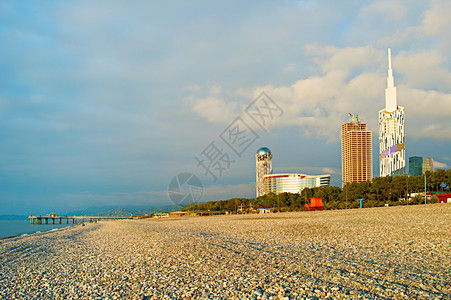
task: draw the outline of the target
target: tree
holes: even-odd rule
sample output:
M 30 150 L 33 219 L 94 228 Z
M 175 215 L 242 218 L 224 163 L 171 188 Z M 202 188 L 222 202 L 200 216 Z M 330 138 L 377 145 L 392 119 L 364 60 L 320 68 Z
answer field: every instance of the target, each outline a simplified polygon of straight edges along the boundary
M 435 186 L 435 177 L 434 173 L 436 173 L 431 171 L 426 171 L 424 175 L 426 176 L 426 182 L 427 190 L 434 190 Z
M 391 178 L 392 177 L 389 176 L 385 177 L 379 177 L 373 178 L 373 180 L 370 188 L 370 192 L 375 194 L 376 196 L 377 201 L 380 202 L 384 203 L 389 201 L 390 199 L 391 191 L 390 193 L 391 187 Z
M 447 169 L 449 170 L 446 170 L 445 175 L 444 183 L 448 191 L 451 191 L 451 169 Z
M 406 196 L 406 189 L 407 183 L 406 185 L 407 179 L 405 176 L 397 176 L 392 178 L 392 192 L 396 194 L 398 199 L 401 198 L 405 198 Z
M 434 172 L 434 177 L 433 175 L 434 182 L 435 187 L 436 185 L 436 191 L 443 191 L 444 187 L 444 183 L 446 179 L 446 171 L 442 169 L 438 169 L 438 170 Z
M 408 182 L 409 192 L 414 193 L 424 191 L 424 177 L 423 175 L 419 175 L 414 177 L 410 176 L 408 178 Z

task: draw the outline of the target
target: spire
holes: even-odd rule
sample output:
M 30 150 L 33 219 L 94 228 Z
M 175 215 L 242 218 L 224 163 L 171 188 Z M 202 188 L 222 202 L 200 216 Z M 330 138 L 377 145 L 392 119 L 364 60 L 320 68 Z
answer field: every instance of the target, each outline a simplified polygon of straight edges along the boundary
M 388 55 L 389 69 L 389 73 L 392 69 L 391 64 L 391 48 L 388 48 Z
M 394 80 L 392 68 L 391 59 L 391 50 L 392 49 L 388 48 L 388 71 L 387 84 L 387 88 L 394 87 Z
M 391 50 L 392 49 L 388 48 L 388 70 L 387 83 L 387 87 L 385 91 L 386 105 L 386 111 L 391 112 L 392 112 L 398 109 L 397 102 L 396 88 L 394 85 L 394 80 L 391 61 Z

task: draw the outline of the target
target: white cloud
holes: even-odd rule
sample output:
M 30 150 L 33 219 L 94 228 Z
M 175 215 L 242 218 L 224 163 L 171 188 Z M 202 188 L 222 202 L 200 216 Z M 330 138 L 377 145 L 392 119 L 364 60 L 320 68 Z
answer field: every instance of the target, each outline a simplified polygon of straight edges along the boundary
M 394 20 L 400 19 L 401 18 L 405 15 L 407 10 L 408 10 L 406 6 L 399 2 L 394 1 L 390 0 L 383 0 L 381 1 L 377 1 L 372 3 L 368 6 L 362 9 L 362 12 L 368 13 L 372 13 L 376 12 L 379 13 L 387 18 Z
M 393 66 L 395 73 L 402 74 L 402 82 L 412 87 L 427 89 L 436 89 L 445 92 L 451 92 L 451 71 L 442 66 L 447 63 L 447 58 L 435 49 L 434 51 L 425 51 L 408 53 L 405 51 L 401 51 L 398 56 L 393 58 Z
M 285 114 L 278 126 L 296 125 L 300 127 L 304 135 L 309 136 L 313 135 L 331 142 L 337 141 L 339 137 L 339 125 L 344 122 L 348 112 L 356 114 L 368 122 L 368 127 L 377 136 L 377 112 L 385 106 L 384 96 L 386 72 L 373 71 L 365 72 L 366 64 L 370 64 L 369 69 L 386 65 L 386 50 L 376 50 L 370 47 L 347 48 L 339 49 L 330 46 L 322 47 L 315 45 L 308 45 L 307 52 L 317 56 L 313 58 L 320 66 L 325 75 L 312 77 L 298 81 L 290 86 L 271 86 L 255 87 L 255 91 L 265 90 L 284 110 Z M 451 94 L 447 93 L 445 87 L 451 87 L 451 73 L 439 65 L 445 58 L 436 53 L 408 53 L 402 52 L 399 57 L 394 58 L 394 67 L 396 72 L 405 84 L 398 86 L 398 104 L 406 108 L 406 124 L 407 136 L 415 138 L 430 138 L 451 140 L 451 131 L 447 130 L 451 127 Z M 432 84 L 446 92 L 440 92 L 421 88 L 427 86 Z M 418 61 L 418 67 L 412 67 L 414 61 Z M 354 70 L 362 71 L 350 77 Z
M 442 50 L 442 52 L 448 55 L 451 51 L 451 37 L 450 33 L 451 29 L 451 20 L 449 16 L 451 15 L 451 2 L 446 0 L 432 0 L 430 7 L 424 14 L 423 24 L 420 27 L 422 32 L 426 37 L 431 38 L 437 38 L 436 43 L 438 44 L 438 48 Z M 426 45 L 429 45 L 430 40 L 426 40 Z
M 430 35 L 435 35 L 444 33 L 449 34 L 449 30 L 451 25 L 451 17 L 450 19 L 451 11 L 451 1 L 436 0 L 432 0 L 431 3 L 431 7 L 425 14 L 423 22 L 423 29 L 425 34 Z
M 451 128 L 451 94 L 447 94 L 435 91 L 417 89 L 407 86 L 400 86 L 398 92 L 398 98 L 402 95 L 406 113 L 406 135 L 417 139 L 422 138 L 432 138 L 440 140 L 451 140 L 451 131 L 448 129 Z
M 305 52 L 312 56 L 314 61 L 319 65 L 324 73 L 330 72 L 336 70 L 340 70 L 351 73 L 355 68 L 362 69 L 367 69 L 374 68 L 377 64 L 377 62 L 381 60 L 383 56 L 380 51 L 370 46 L 338 48 L 334 46 L 320 46 L 315 44 L 305 45 Z
M 271 85 L 254 88 L 254 95 L 263 90 L 279 104 L 285 112 L 284 116 L 275 124 L 279 126 L 298 126 L 306 137 L 314 135 L 329 142 L 338 141 L 340 124 L 346 121 L 346 116 L 349 111 L 367 120 L 373 129 L 377 129 L 377 112 L 384 106 L 384 77 L 380 74 L 363 72 L 350 77 L 352 70 L 361 67 L 365 62 L 364 56 L 368 59 L 375 50 L 366 48 L 353 49 L 349 48 L 339 50 L 329 47 L 322 48 L 318 46 L 313 47 L 319 51 L 312 52 L 322 56 L 318 62 L 326 74 L 319 76 L 313 76 L 296 82 L 290 86 L 275 86 Z M 360 58 L 353 60 L 352 57 L 358 57 L 360 52 Z M 382 54 L 378 54 L 374 57 L 382 57 Z M 329 59 L 323 55 L 330 54 Z M 308 51 L 313 50 L 312 46 Z
M 363 120 L 367 121 L 369 129 L 378 135 L 377 112 L 385 106 L 384 93 L 386 85 L 386 68 L 387 62 L 386 49 L 377 50 L 370 46 L 353 48 L 349 47 L 341 49 L 331 46 L 306 45 L 306 51 L 321 68 L 322 75 L 315 75 L 286 86 L 267 85 L 254 87 L 252 91 L 239 89 L 234 94 L 253 98 L 264 90 L 285 111 L 284 115 L 271 125 L 280 127 L 289 126 L 298 126 L 304 136 L 315 136 L 330 142 L 338 141 L 340 124 L 346 121 L 347 112 L 359 115 Z M 398 104 L 406 108 L 406 130 L 409 137 L 416 138 L 430 138 L 451 140 L 451 108 L 451 94 L 445 93 L 451 85 L 451 73 L 440 65 L 445 59 L 438 51 L 413 53 L 402 52 L 393 58 L 393 67 L 395 71 L 395 80 L 404 83 L 398 85 Z M 217 98 L 209 97 L 197 101 L 194 110 L 211 122 L 229 122 L 238 105 L 235 101 L 226 102 Z M 427 87 L 440 88 L 442 92 L 427 89 Z
M 227 123 L 232 121 L 236 116 L 237 104 L 234 102 L 227 102 L 221 99 L 211 96 L 207 96 L 209 97 L 199 99 L 194 102 L 194 106 L 193 108 L 196 113 L 206 119 L 210 122 L 215 123 Z
M 434 168 L 448 168 L 449 166 L 447 164 L 439 162 L 434 160 Z
M 337 171 L 331 168 L 325 167 L 321 169 L 323 170 L 322 171 L 327 174 L 334 174 L 338 173 Z
M 254 95 L 252 91 L 244 88 L 240 88 L 236 90 L 235 91 L 235 95 L 241 97 L 243 97 L 249 99 L 253 99 L 253 98 L 258 95 Z
M 211 85 L 209 89 L 209 91 L 210 95 L 217 96 L 221 93 L 221 86 L 217 85 Z

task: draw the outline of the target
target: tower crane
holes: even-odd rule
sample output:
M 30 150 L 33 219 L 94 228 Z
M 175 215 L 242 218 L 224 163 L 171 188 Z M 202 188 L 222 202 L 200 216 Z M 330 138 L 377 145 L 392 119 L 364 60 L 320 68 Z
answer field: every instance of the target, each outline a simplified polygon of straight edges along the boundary
M 355 123 L 360 123 L 362 121 L 366 122 L 366 120 L 361 118 L 360 119 L 358 115 L 351 114 L 353 113 L 348 113 L 348 121 L 350 117 L 352 118 L 352 122 Z

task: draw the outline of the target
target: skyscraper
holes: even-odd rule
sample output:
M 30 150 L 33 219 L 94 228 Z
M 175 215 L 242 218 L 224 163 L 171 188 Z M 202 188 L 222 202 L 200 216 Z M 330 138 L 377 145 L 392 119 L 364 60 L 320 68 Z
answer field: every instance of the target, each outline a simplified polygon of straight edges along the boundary
M 360 182 L 372 180 L 373 175 L 372 152 L 372 132 L 367 129 L 367 124 L 360 121 L 358 117 L 351 114 L 348 114 L 352 117 L 352 121 L 341 125 L 341 135 L 342 157 L 342 186 L 344 186 L 348 183 L 355 182 Z
M 266 147 L 261 147 L 261 148 L 257 150 L 256 157 L 256 197 L 258 197 L 264 195 L 263 179 L 265 175 L 270 174 L 272 174 L 272 155 L 270 149 Z
M 389 47 L 388 52 L 388 68 L 387 87 L 385 91 L 385 108 L 379 111 L 379 131 L 380 177 L 401 175 L 405 173 L 405 166 L 406 162 L 405 153 L 405 116 L 403 107 L 398 106 L 396 90 L 391 63 L 391 50 Z
M 409 157 L 409 175 L 414 176 L 422 175 L 426 173 L 426 171 L 434 171 L 434 165 L 433 160 L 432 158 L 428 158 L 413 156 L 415 157 Z

